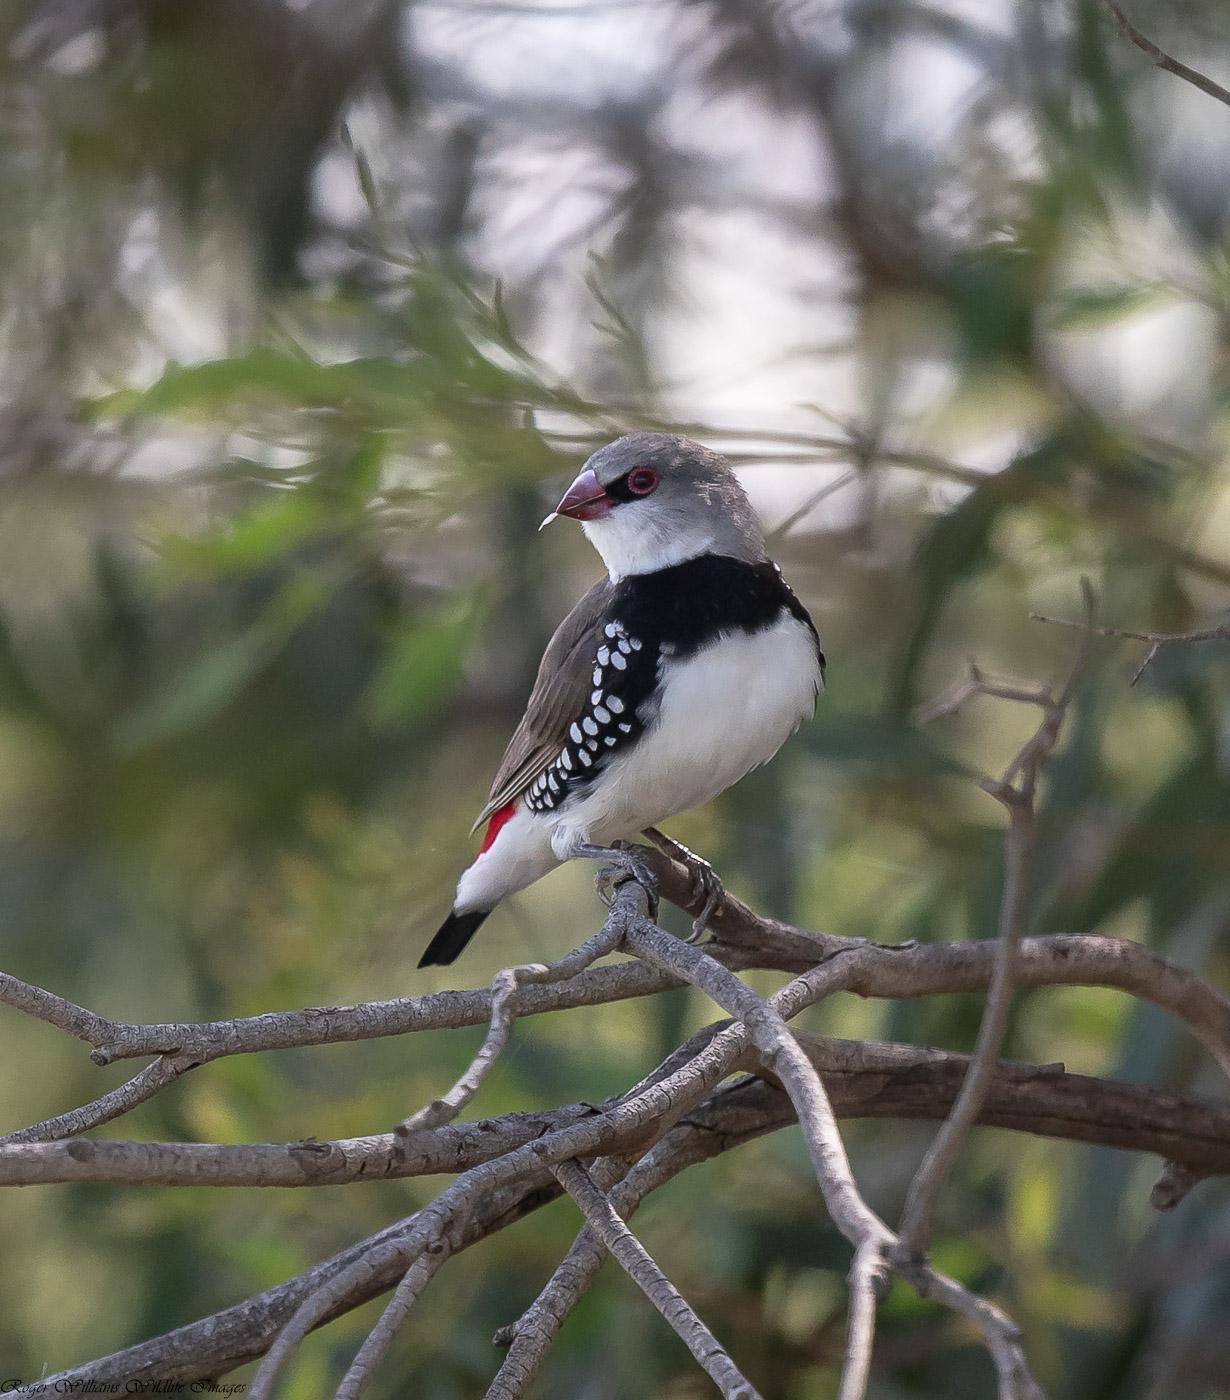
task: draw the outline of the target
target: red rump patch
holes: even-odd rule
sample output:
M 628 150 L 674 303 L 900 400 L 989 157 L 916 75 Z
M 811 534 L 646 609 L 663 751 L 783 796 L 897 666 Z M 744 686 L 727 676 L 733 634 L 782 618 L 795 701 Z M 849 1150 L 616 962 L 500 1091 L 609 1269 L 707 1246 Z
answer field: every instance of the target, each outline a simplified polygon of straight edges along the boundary
M 503 826 L 513 817 L 516 809 L 516 799 L 495 811 L 489 820 L 484 838 L 480 848 L 480 855 L 486 852 L 491 847 Z

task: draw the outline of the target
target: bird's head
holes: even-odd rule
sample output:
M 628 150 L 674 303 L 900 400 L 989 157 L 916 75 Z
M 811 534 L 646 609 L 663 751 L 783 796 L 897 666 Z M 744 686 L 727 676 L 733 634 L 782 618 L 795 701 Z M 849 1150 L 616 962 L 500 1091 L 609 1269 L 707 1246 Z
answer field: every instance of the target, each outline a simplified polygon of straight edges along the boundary
M 587 537 L 601 555 L 612 578 L 652 572 L 709 552 L 755 562 L 765 558 L 762 533 L 743 489 L 730 465 L 719 455 L 688 438 L 666 433 L 636 432 L 617 439 L 591 456 L 547 521 L 560 514 L 581 521 Z

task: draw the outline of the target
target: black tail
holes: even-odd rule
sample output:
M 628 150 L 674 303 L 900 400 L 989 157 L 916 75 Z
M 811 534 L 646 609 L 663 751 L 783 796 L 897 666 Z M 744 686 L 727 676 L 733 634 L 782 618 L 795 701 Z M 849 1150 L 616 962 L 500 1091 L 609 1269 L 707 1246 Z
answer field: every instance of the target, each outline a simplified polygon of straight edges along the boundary
M 459 915 L 451 912 L 424 952 L 418 964 L 419 968 L 436 965 L 445 966 L 453 963 L 464 949 L 491 911 L 479 911 Z

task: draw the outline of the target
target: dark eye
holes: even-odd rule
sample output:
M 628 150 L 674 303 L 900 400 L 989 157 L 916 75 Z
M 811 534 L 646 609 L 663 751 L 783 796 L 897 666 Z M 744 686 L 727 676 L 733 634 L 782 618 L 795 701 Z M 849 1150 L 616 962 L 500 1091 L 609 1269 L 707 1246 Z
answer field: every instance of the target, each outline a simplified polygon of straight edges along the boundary
M 655 469 L 648 467 L 636 467 L 627 475 L 627 485 L 630 492 L 637 496 L 647 496 L 655 490 L 660 480 L 659 474 Z

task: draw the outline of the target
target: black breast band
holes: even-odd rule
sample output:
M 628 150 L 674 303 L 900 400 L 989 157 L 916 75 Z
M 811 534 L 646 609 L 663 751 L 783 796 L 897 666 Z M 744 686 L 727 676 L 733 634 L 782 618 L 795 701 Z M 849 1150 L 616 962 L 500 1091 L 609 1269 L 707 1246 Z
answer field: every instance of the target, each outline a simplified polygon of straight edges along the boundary
M 561 753 L 525 792 L 526 801 L 534 812 L 552 811 L 587 790 L 612 757 L 626 752 L 640 739 L 655 710 L 651 702 L 658 687 L 661 660 L 685 660 L 727 633 L 755 634 L 778 624 L 785 612 L 809 627 L 822 675 L 825 662 L 809 615 L 770 560 L 755 564 L 720 555 L 708 554 L 653 573 L 624 577 L 613 590 L 604 617 L 600 638 L 592 658 L 591 687 L 587 703 L 570 726 Z

